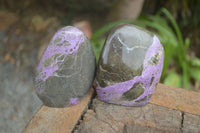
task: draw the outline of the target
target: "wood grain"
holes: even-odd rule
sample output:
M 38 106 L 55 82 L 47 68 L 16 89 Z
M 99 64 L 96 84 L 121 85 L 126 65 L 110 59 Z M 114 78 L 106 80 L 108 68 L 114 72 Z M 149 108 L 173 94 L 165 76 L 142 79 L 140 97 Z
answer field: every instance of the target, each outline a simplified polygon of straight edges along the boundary
M 93 87 L 90 91 L 77 105 L 69 107 L 63 108 L 53 108 L 45 106 L 42 106 L 39 110 L 34 116 L 27 126 L 24 130 L 23 133 L 69 133 L 72 131 L 79 120 L 80 119 L 83 112 L 86 111 L 88 104 L 89 103 L 94 92 Z
M 97 99 L 98 98 L 91 99 L 94 92 L 92 88 L 88 94 L 80 103 L 74 106 L 67 108 L 51 108 L 44 106 L 38 111 L 30 122 L 25 129 L 23 133 L 34 133 L 41 132 L 45 133 L 49 132 L 60 133 L 69 133 L 73 131 L 76 133 L 99 133 L 103 132 L 108 133 L 121 133 L 144 132 L 150 132 L 154 133 L 167 132 L 189 132 L 200 133 L 200 93 L 178 88 L 173 87 L 162 84 L 158 84 L 155 92 L 152 98 L 148 104 L 144 106 L 140 107 L 128 107 L 105 103 Z M 92 99 L 91 109 L 86 108 Z M 83 120 L 79 121 L 82 114 L 83 116 Z M 79 124 L 77 125 L 78 120 Z
M 162 84 L 158 84 L 158 85 L 154 94 L 151 100 L 150 99 L 150 103 L 166 107 L 173 109 L 178 110 L 189 113 L 193 114 L 200 115 L 200 93 L 184 89 L 180 88 L 173 87 Z

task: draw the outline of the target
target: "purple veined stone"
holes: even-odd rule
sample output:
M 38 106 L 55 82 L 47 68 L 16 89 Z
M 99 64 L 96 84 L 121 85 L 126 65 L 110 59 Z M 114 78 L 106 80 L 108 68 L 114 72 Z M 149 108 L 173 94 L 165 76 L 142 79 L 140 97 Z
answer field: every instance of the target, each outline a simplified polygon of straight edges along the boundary
M 116 27 L 112 30 L 108 36 L 101 54 L 99 61 L 97 70 L 96 83 L 96 88 L 97 94 L 99 99 L 105 102 L 127 106 L 141 106 L 147 104 L 151 97 L 160 79 L 163 67 L 163 63 L 164 53 L 163 47 L 159 40 L 156 36 L 141 28 L 133 25 L 124 24 Z
M 78 103 L 88 92 L 93 82 L 95 71 L 95 56 L 91 45 L 89 41 L 82 31 L 74 27 L 70 26 L 67 26 L 57 31 L 51 40 L 43 54 L 43 55 L 36 69 L 36 75 L 34 81 L 34 85 L 35 91 L 39 97 L 46 106 L 55 107 L 65 107 L 74 105 Z

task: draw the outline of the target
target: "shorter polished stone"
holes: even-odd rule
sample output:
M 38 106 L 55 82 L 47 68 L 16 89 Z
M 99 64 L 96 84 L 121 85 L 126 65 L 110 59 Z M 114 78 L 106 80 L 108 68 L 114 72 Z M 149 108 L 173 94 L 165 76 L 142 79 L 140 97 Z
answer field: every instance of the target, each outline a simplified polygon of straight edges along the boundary
M 36 73 L 34 83 L 35 92 L 45 105 L 52 107 L 65 107 L 74 105 L 78 103 L 88 92 L 93 82 L 95 70 L 95 56 L 93 50 L 89 41 L 82 31 L 76 28 L 71 26 L 67 26 L 57 31 L 51 40 L 43 54 L 43 55 L 36 69 Z
M 120 25 L 114 28 L 110 33 L 107 38 L 99 60 L 97 71 L 96 82 L 96 88 L 97 94 L 99 99 L 105 102 L 122 105 L 129 106 L 141 106 L 146 104 L 151 98 L 160 79 L 163 67 L 163 62 L 164 54 L 163 47 L 158 38 L 153 34 L 139 27 L 132 25 L 124 24 L 126 25 Z

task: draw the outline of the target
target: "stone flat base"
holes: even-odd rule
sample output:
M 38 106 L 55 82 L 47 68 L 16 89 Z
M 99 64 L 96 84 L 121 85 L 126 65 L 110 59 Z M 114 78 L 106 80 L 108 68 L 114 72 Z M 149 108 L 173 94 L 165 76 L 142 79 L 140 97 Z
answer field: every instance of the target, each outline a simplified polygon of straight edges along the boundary
M 49 132 L 68 133 L 72 132 L 79 133 L 119 133 L 148 132 L 146 133 L 181 132 L 186 133 L 190 132 L 195 133 L 200 133 L 200 93 L 194 92 L 179 88 L 172 87 L 161 84 L 159 84 L 151 100 L 147 105 L 140 107 L 128 107 L 105 103 L 101 101 L 96 98 L 92 99 L 92 103 L 88 106 L 91 101 L 93 90 L 77 105 L 72 107 L 66 108 L 50 108 L 43 106 L 36 114 L 27 126 L 24 131 L 24 133 L 35 132 Z

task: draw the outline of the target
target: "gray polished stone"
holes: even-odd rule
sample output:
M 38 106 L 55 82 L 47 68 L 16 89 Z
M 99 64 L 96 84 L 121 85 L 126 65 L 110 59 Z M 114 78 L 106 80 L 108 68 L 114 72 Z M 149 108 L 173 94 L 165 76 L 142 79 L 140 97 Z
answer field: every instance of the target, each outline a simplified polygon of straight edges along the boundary
M 64 107 L 74 105 L 78 103 L 87 93 L 90 89 L 93 82 L 95 70 L 95 56 L 93 50 L 89 41 L 82 31 L 72 26 L 68 26 L 63 28 L 56 32 L 56 33 L 51 40 L 42 57 L 39 63 L 37 68 L 36 73 L 34 84 L 35 86 L 35 90 L 38 96 L 43 102 L 46 105 L 52 107 Z
M 97 93 L 99 99 L 106 102 L 128 106 L 138 106 L 145 105 L 150 99 L 160 78 L 162 72 L 163 64 L 163 59 L 164 55 L 162 45 L 157 37 L 151 33 L 139 27 L 131 25 L 120 25 L 116 27 L 112 30 L 108 36 L 101 54 L 98 65 L 96 81 L 97 85 L 96 89 Z

